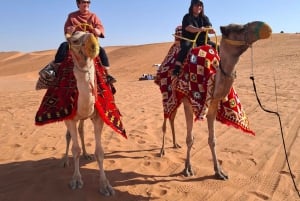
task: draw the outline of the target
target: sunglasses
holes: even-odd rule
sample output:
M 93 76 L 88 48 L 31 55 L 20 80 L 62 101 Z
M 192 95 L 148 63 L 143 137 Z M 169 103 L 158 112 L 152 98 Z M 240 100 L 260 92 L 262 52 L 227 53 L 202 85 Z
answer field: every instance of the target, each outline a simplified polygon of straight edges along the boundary
M 81 4 L 87 3 L 88 4 L 92 3 L 89 1 L 81 1 Z
M 203 4 L 199 3 L 193 5 L 196 7 L 203 7 Z

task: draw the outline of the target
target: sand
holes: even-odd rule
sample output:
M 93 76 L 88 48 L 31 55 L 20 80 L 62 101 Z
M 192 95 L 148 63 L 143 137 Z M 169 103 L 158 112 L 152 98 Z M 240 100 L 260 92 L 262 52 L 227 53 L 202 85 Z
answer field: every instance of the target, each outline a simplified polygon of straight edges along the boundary
M 162 61 L 172 43 L 165 43 L 131 46 L 106 47 L 111 64 L 110 73 L 118 79 L 115 85 L 117 89 L 116 102 L 123 116 L 123 122 L 128 135 L 127 140 L 106 126 L 102 137 L 105 154 L 104 166 L 108 177 L 116 192 L 115 197 L 103 197 L 98 191 L 98 167 L 96 162 L 81 158 L 81 171 L 84 182 L 83 190 L 71 190 L 67 185 L 73 173 L 73 166 L 65 168 L 61 166 L 61 159 L 65 151 L 65 126 L 63 122 L 54 123 L 43 126 L 35 126 L 34 117 L 45 91 L 36 91 L 35 86 L 39 70 L 53 58 L 56 50 L 49 50 L 29 53 L 13 52 L 0 52 L 0 153 L 0 201 L 92 201 L 96 200 L 141 201 L 151 200 L 168 201 L 186 201 L 255 200 L 290 201 L 299 200 L 288 169 L 285 157 L 278 118 L 276 115 L 264 112 L 258 105 L 249 76 L 254 75 L 259 97 L 264 107 L 280 114 L 285 142 L 292 171 L 298 188 L 300 188 L 300 162 L 299 158 L 300 148 L 300 80 L 300 34 L 273 34 L 270 39 L 259 41 L 253 45 L 253 61 L 250 49 L 242 55 L 237 66 L 237 78 L 234 85 L 250 121 L 250 126 L 257 136 L 251 136 L 233 128 L 217 123 L 216 128 L 218 157 L 223 169 L 229 176 L 229 180 L 225 181 L 214 180 L 213 176 L 214 172 L 211 155 L 207 142 L 207 128 L 206 121 L 197 122 L 194 126 L 195 141 L 192 151 L 192 163 L 196 176 L 185 177 L 180 174 L 183 169 L 186 152 L 185 137 L 186 129 L 183 108 L 180 107 L 175 121 L 178 142 L 183 148 L 173 150 L 170 126 L 167 127 L 166 146 L 166 155 L 162 158 L 158 157 L 162 141 L 162 133 L 161 129 L 163 118 L 161 94 L 158 87 L 151 81 L 137 81 L 142 74 L 155 74 L 156 68 L 151 65 Z M 85 128 L 87 152 L 94 153 L 93 131 L 91 122 L 87 120 Z

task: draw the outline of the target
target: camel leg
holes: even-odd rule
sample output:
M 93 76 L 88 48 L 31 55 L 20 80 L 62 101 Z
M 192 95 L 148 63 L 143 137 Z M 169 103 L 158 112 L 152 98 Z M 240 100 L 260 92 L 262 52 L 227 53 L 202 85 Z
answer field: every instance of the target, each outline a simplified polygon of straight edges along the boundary
M 183 170 L 183 174 L 186 176 L 193 176 L 194 174 L 194 172 L 193 172 L 190 160 L 190 152 L 193 145 L 194 139 L 194 137 L 192 133 L 193 125 L 193 114 L 192 107 L 188 100 L 185 97 L 183 100 L 185 115 L 186 119 L 187 133 L 186 140 L 187 148 L 187 152 L 185 164 L 185 169 Z
M 215 175 L 216 179 L 225 180 L 229 179 L 228 178 L 228 177 L 222 170 L 218 161 L 215 146 L 216 148 L 216 139 L 214 129 L 214 124 L 216 117 L 218 102 L 216 101 L 212 101 L 207 116 L 208 131 L 209 131 L 208 143 L 211 150 L 214 166 Z
M 103 122 L 101 118 L 97 115 L 92 120 L 94 125 L 95 139 L 95 157 L 98 163 L 100 175 L 100 187 L 99 189 L 100 193 L 106 196 L 110 196 L 115 194 L 115 192 L 111 185 L 110 185 L 109 181 L 106 177 L 104 170 L 103 163 L 104 157 L 104 153 L 101 141 L 101 137 L 103 126 Z
M 180 148 L 182 147 L 178 144 L 177 144 L 175 132 L 175 125 L 174 121 L 175 123 L 175 119 L 177 111 L 176 109 L 171 115 L 169 120 L 171 128 L 173 140 L 173 148 Z
M 173 142 L 173 148 L 181 148 L 181 147 L 178 143 L 177 145 L 175 131 L 175 126 L 174 122 L 177 110 L 175 110 L 171 115 L 169 120 L 172 132 Z M 166 123 L 167 119 L 165 118 L 164 118 L 162 129 L 163 135 L 162 143 L 162 147 L 160 153 L 160 157 L 163 157 L 165 155 L 165 151 L 164 147 L 165 143 L 166 125 Z
M 66 120 L 65 123 L 69 132 L 70 132 L 72 141 L 72 151 L 74 162 L 74 172 L 71 182 L 70 180 L 70 185 L 71 189 L 81 188 L 83 187 L 83 183 L 80 172 L 79 167 L 79 161 L 81 150 L 81 149 L 78 142 L 78 137 L 76 125 L 77 125 L 77 121 L 73 120 Z
M 92 155 L 87 153 L 85 145 L 84 136 L 84 121 L 86 120 L 81 120 L 79 121 L 78 130 L 81 142 L 82 147 L 83 157 L 87 160 L 91 160 L 93 159 Z
M 64 167 L 68 167 L 70 166 L 68 154 L 69 150 L 69 147 L 71 139 L 71 135 L 69 131 L 67 130 L 69 129 L 67 129 L 65 137 L 66 137 L 66 151 L 64 156 L 62 160 L 62 166 Z
M 165 154 L 165 148 L 164 150 L 165 141 L 166 127 L 166 123 L 167 119 L 165 117 L 164 119 L 162 129 L 163 132 L 162 145 L 160 152 L 160 157 L 163 157 Z

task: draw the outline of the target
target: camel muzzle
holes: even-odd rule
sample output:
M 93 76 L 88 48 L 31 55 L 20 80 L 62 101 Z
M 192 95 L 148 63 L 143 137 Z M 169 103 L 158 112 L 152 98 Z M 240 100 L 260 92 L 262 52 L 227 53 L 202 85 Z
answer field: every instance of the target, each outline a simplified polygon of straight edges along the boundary
M 265 39 L 270 37 L 272 33 L 272 31 L 271 27 L 267 24 L 263 22 L 261 22 L 257 24 L 257 35 L 259 39 Z
M 88 38 L 86 40 L 85 45 L 85 49 L 87 56 L 93 59 L 98 56 L 99 52 L 99 44 L 97 39 L 93 34 L 89 34 Z

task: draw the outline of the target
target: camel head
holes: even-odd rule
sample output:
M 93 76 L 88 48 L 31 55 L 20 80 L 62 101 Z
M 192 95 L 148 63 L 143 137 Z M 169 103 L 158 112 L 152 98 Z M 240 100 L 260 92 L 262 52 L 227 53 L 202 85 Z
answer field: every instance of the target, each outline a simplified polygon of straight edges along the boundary
M 222 38 L 220 44 L 220 54 L 219 52 L 221 62 L 216 74 L 215 81 L 215 87 L 213 95 L 214 99 L 221 99 L 227 95 L 232 85 L 235 78 L 235 67 L 237 63 L 240 56 L 255 42 L 261 39 L 265 39 L 271 36 L 272 31 L 269 25 L 263 22 L 259 21 L 254 21 L 244 25 L 234 24 L 230 24 L 226 26 L 221 26 L 220 29 L 222 34 Z
M 70 50 L 73 58 L 74 63 L 79 67 L 90 66 L 91 62 L 93 62 L 93 59 L 98 56 L 99 52 L 99 44 L 97 39 L 93 34 L 80 31 L 76 31 L 75 33 L 70 36 L 66 36 L 70 46 Z

